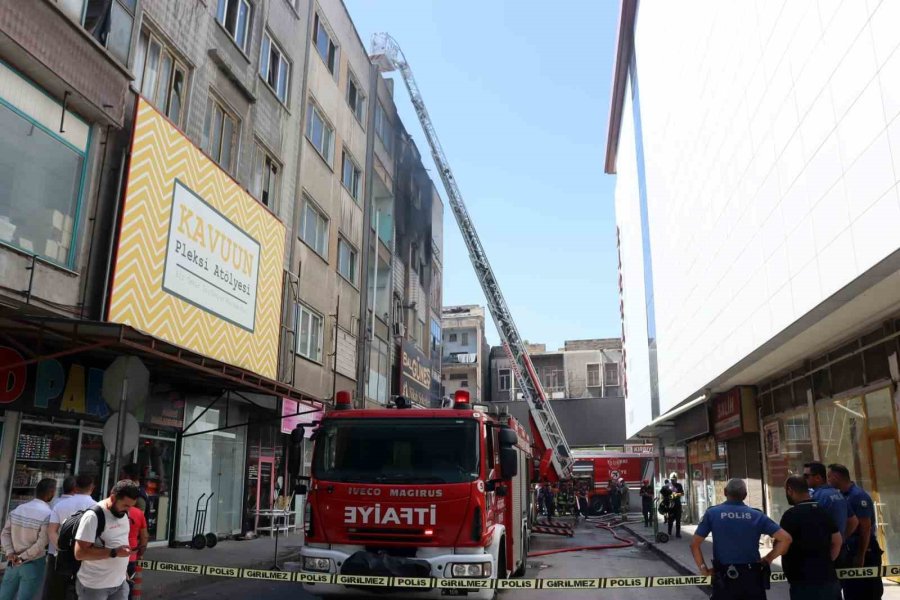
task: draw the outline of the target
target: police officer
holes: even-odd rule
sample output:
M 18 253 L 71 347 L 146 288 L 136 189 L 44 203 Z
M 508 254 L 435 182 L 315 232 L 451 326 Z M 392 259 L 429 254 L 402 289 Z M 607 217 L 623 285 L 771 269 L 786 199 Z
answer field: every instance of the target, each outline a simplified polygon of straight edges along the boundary
M 831 464 L 828 468 L 828 484 L 839 490 L 849 503 L 859 522 L 857 529 L 845 541 L 847 567 L 866 567 L 881 566 L 882 551 L 877 540 L 877 524 L 872 497 L 851 480 L 849 470 L 845 465 Z M 841 581 L 845 600 L 878 599 L 883 596 L 883 582 L 879 577 L 874 578 L 846 579 Z
M 701 574 L 713 576 L 713 591 L 712 600 L 765 600 L 768 583 L 769 567 L 774 560 L 786 552 L 791 542 L 791 536 L 761 511 L 749 507 L 744 504 L 747 493 L 746 483 L 740 479 L 730 479 L 725 488 L 726 503 L 708 508 L 696 530 L 691 543 L 691 552 Z M 713 564 L 711 570 L 706 564 L 701 547 L 705 538 L 713 533 Z M 764 534 L 771 536 L 776 542 L 770 552 L 761 560 L 759 554 L 759 537 Z
M 838 527 L 838 531 L 842 534 L 844 545 L 848 539 L 857 529 L 859 521 L 849 503 L 841 492 L 828 484 L 825 464 L 818 462 L 805 463 L 803 476 L 811 490 L 811 496 L 819 505 L 828 510 Z M 842 553 L 835 565 L 840 568 L 848 566 L 845 552 Z
M 678 480 L 677 473 L 673 472 L 670 475 L 670 482 L 669 486 L 672 492 L 671 503 L 669 510 L 669 514 L 667 523 L 669 536 L 671 537 L 674 523 L 675 527 L 675 537 L 681 538 L 682 500 L 684 493 L 684 487 Z

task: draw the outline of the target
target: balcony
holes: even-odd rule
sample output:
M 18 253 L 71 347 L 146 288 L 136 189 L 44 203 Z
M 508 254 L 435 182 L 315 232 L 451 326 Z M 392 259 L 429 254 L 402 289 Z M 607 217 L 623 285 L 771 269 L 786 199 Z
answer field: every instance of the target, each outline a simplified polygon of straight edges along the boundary
M 473 365 L 477 363 L 477 353 L 453 353 L 442 357 L 442 365 Z

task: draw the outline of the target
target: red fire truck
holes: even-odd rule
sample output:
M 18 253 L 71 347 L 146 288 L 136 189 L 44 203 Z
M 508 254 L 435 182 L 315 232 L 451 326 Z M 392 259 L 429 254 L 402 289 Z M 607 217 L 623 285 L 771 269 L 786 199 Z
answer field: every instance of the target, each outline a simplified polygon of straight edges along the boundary
M 656 469 L 656 451 L 651 447 L 640 446 L 640 452 L 631 447 L 621 450 L 585 449 L 574 449 L 572 452 L 575 463 L 573 470 L 573 477 L 576 487 L 585 486 L 588 490 L 589 506 L 592 513 L 597 514 L 611 507 L 606 498 L 609 492 L 608 487 L 610 480 L 624 479 L 627 487 L 635 502 L 630 505 L 638 510 L 640 506 L 636 494 L 643 480 L 653 480 Z
M 531 510 L 529 475 L 532 471 L 531 441 L 523 427 L 511 416 L 489 413 L 487 408 L 470 404 L 468 391 L 457 391 L 452 409 L 413 409 L 405 398 L 397 398 L 395 408 L 351 410 L 348 394 L 339 394 L 335 408 L 324 416 L 314 436 L 314 448 L 304 516 L 305 538 L 301 553 L 302 570 L 308 572 L 405 577 L 472 578 L 504 578 L 525 573 Z M 305 584 L 307 591 L 316 595 L 364 594 L 367 590 L 330 584 Z M 441 596 L 442 590 L 423 590 L 418 593 L 404 589 L 403 598 Z M 467 597 L 492 598 L 493 590 L 469 590 Z

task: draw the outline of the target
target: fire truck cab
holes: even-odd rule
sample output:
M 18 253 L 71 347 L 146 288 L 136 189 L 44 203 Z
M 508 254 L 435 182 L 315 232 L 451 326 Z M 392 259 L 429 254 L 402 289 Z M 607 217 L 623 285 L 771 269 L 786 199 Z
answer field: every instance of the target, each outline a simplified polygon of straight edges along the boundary
M 508 577 L 525 573 L 532 498 L 528 478 L 532 469 L 531 442 L 524 428 L 512 416 L 488 413 L 485 407 L 470 404 L 467 391 L 459 391 L 450 409 L 412 409 L 404 398 L 397 399 L 397 408 L 356 410 L 340 403 L 322 419 L 314 436 L 312 466 L 304 517 L 305 540 L 300 554 L 304 572 L 365 576 L 430 577 L 447 579 Z M 365 594 L 372 588 L 306 583 L 305 589 L 314 595 Z M 403 588 L 403 598 L 457 595 L 453 590 Z M 494 590 L 468 590 L 467 598 L 493 598 Z

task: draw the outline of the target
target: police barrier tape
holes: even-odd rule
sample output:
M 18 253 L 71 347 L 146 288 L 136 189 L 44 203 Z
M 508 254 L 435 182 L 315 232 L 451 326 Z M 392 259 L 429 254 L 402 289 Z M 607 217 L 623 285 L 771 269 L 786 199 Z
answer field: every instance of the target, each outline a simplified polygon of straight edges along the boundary
M 145 570 L 234 578 L 305 583 L 387 588 L 456 589 L 476 590 L 481 589 L 552 589 L 567 590 L 699 586 L 711 584 L 711 577 L 699 575 L 691 576 L 593 578 L 489 579 L 365 576 L 302 572 L 294 572 L 155 561 L 139 561 L 139 565 Z M 838 569 L 838 577 L 842 579 L 858 579 L 880 577 L 900 577 L 900 565 Z M 771 574 L 771 582 L 778 583 L 787 581 L 781 572 Z

